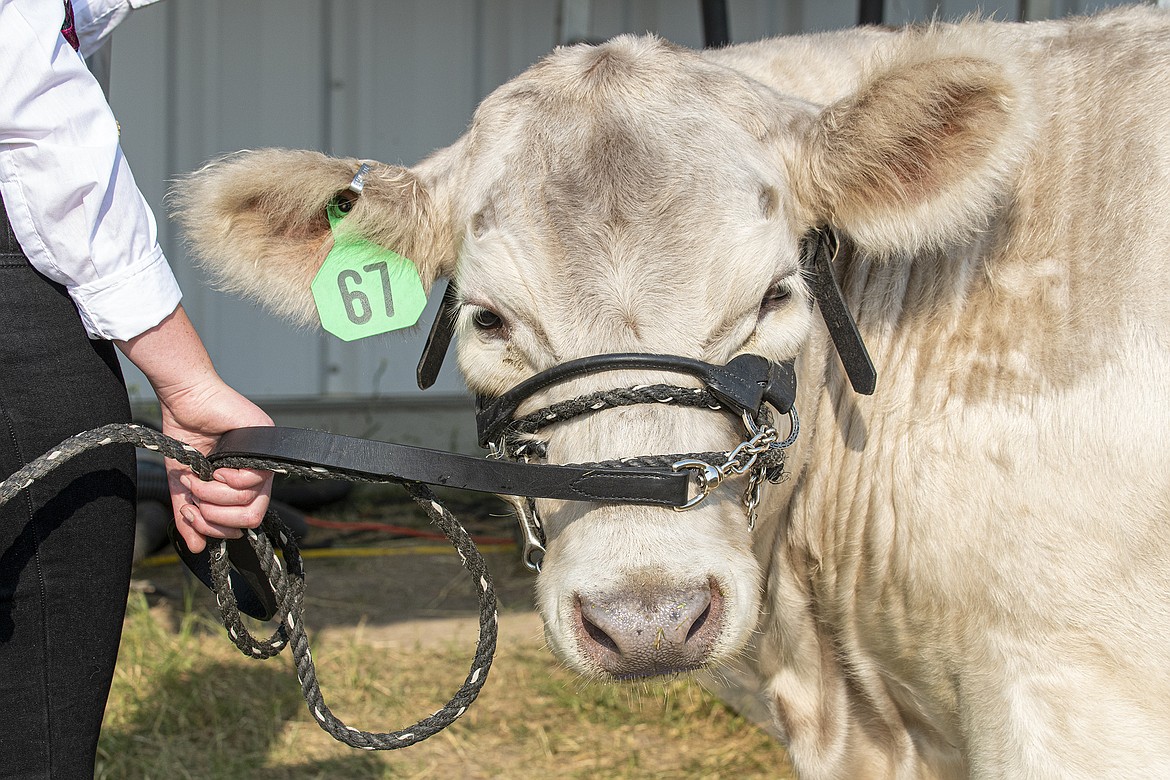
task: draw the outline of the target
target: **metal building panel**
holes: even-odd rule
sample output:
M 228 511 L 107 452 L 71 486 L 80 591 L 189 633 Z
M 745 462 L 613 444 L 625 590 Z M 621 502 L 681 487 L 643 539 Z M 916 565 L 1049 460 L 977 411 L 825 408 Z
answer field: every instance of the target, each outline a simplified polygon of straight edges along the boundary
M 320 21 L 321 8 L 318 0 L 287 0 L 277 5 L 265 0 L 220 0 L 177 4 L 175 56 L 177 99 L 176 128 L 190 128 L 196 136 L 188 144 L 177 139 L 175 160 L 179 171 L 189 171 L 208 159 L 243 148 L 270 146 L 318 148 L 322 145 L 323 117 L 321 74 L 324 69 Z M 186 287 L 196 289 L 200 306 L 193 317 L 222 376 L 241 391 L 258 398 L 318 394 L 321 389 L 321 334 L 290 329 L 250 303 L 208 291 L 201 277 L 192 273 Z M 202 89 L 186 98 L 183 92 L 189 74 L 203 74 Z
M 221 375 L 232 385 L 256 399 L 320 394 L 322 383 L 322 335 L 292 330 L 251 304 L 210 290 L 201 273 L 190 265 L 166 218 L 162 198 L 164 183 L 214 157 L 241 148 L 264 146 L 321 147 L 322 123 L 320 4 L 317 0 L 294 0 L 282 4 L 280 14 L 270 14 L 274 4 L 258 0 L 174 0 L 135 12 L 116 35 L 111 101 L 123 122 L 143 130 L 123 141 L 143 190 L 159 218 L 161 239 L 184 291 L 184 306 L 196 325 Z M 128 384 L 148 396 L 145 378 L 128 366 Z
M 479 0 L 477 54 L 476 94 L 481 99 L 498 86 L 520 73 L 560 43 L 559 9 L 560 3 L 541 0 Z

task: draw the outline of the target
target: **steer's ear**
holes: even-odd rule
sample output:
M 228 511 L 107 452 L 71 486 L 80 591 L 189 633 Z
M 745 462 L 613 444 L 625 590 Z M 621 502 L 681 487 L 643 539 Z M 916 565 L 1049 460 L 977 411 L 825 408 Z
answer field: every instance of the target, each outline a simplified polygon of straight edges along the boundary
M 332 246 L 332 235 L 326 213 L 329 203 L 349 186 L 362 161 L 329 157 L 313 151 L 267 149 L 237 153 L 209 164 L 181 180 L 171 193 L 172 215 L 181 223 L 191 255 L 213 278 L 219 288 L 256 299 L 278 315 L 305 325 L 316 321 L 316 311 L 309 286 Z M 414 170 L 372 162 L 361 193 L 344 219 L 344 229 L 407 257 L 417 265 L 425 287 L 454 268 L 455 252 L 448 218 L 436 206 L 427 182 Z
M 893 62 L 868 77 L 854 94 L 826 108 L 806 129 L 797 166 L 797 197 L 803 201 L 809 223 L 825 222 L 842 229 L 864 248 L 883 254 L 916 250 L 960 239 L 986 224 L 1015 176 L 1031 135 L 1029 119 L 1017 83 L 1003 65 L 977 57 L 936 56 L 920 52 Z

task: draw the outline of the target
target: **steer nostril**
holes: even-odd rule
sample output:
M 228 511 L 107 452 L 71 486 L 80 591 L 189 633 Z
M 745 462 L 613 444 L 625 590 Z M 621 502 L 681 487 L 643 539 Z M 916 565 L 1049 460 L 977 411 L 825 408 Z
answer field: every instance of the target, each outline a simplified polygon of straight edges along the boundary
M 703 627 L 711 613 L 711 603 L 709 601 L 706 607 L 699 616 L 695 619 L 687 633 L 684 642 L 690 642 Z
M 605 594 L 579 596 L 575 601 L 574 623 L 581 651 L 601 669 L 616 677 L 638 677 L 673 673 L 699 668 L 709 661 L 722 627 L 723 598 L 715 581 L 709 581 L 691 588 L 634 587 Z
M 581 618 L 583 631 L 598 645 L 605 650 L 615 653 L 620 653 L 620 649 L 616 642 L 602 629 L 587 618 L 586 619 L 583 614 Z

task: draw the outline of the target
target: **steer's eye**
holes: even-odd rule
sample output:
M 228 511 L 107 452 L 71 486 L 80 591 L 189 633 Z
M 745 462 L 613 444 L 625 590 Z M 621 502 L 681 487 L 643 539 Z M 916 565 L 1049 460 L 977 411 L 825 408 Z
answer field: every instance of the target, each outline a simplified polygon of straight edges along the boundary
M 481 332 L 493 334 L 498 333 L 503 329 L 503 322 L 499 315 L 487 309 L 481 308 L 477 308 L 472 315 L 472 321 L 476 329 Z
M 773 284 L 768 290 L 761 303 L 760 315 L 777 310 L 785 306 L 792 296 L 791 290 L 787 282 L 780 281 Z

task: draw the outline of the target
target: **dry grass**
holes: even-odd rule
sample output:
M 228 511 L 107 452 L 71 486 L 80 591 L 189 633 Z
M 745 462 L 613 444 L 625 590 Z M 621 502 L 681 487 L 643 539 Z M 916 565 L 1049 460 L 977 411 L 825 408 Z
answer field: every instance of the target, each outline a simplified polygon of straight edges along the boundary
M 419 745 L 400 751 L 373 754 L 344 747 L 319 729 L 306 712 L 288 655 L 262 663 L 242 657 L 207 615 L 189 608 L 149 607 L 142 596 L 131 600 L 114 687 L 101 740 L 98 778 L 783 778 L 792 776 L 782 749 L 689 678 L 622 686 L 592 684 L 559 667 L 537 639 L 504 639 L 480 699 L 456 725 Z M 439 642 L 402 650 L 377 641 L 360 626 L 324 631 L 312 640 L 322 686 L 333 712 L 360 729 L 387 730 L 403 727 L 436 710 L 465 677 L 472 647 Z

